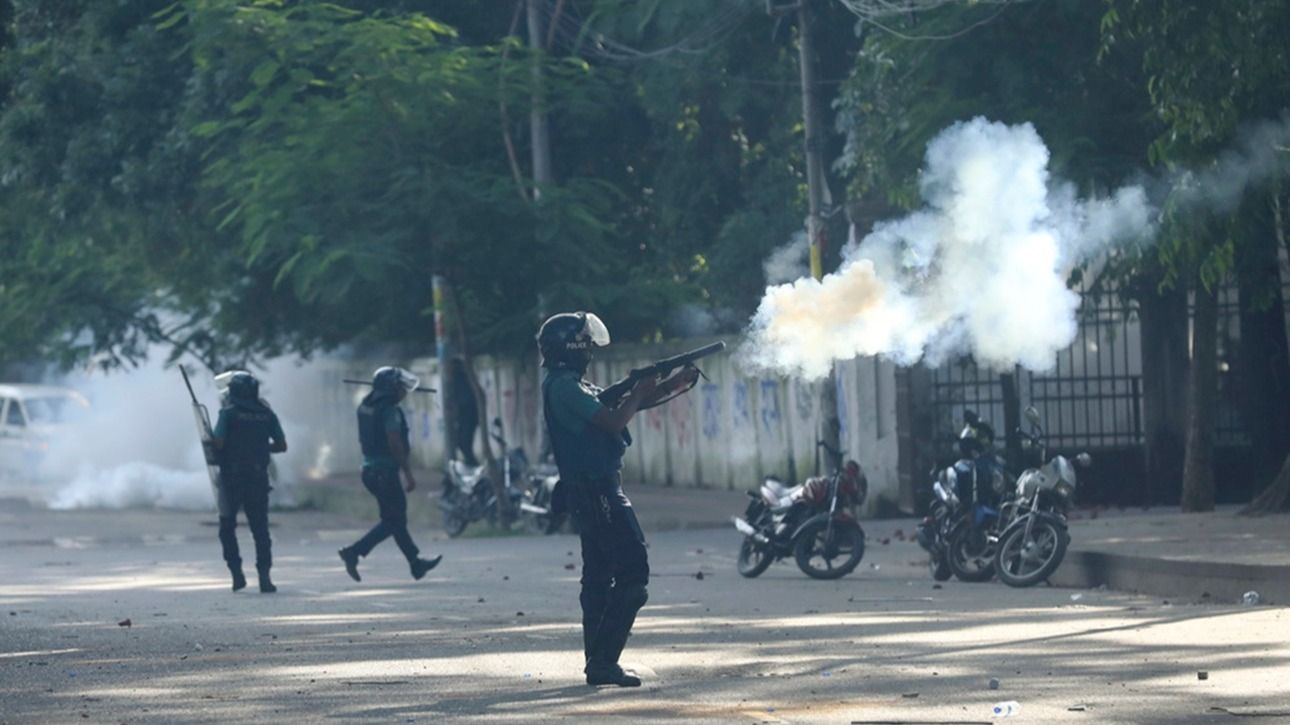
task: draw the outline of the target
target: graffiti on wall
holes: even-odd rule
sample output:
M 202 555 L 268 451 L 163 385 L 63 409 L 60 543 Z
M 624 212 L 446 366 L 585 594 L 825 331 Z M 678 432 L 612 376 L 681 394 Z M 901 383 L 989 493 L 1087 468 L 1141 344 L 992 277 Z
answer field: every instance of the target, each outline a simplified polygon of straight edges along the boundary
M 693 417 L 693 401 L 688 395 L 683 395 L 667 405 L 670 409 L 671 431 L 680 450 L 685 450 L 688 445 L 691 432 L 690 424 Z
M 748 387 L 745 382 L 740 381 L 733 384 L 732 424 L 735 429 L 745 428 L 750 424 L 752 419 L 749 400 Z
M 763 428 L 767 433 L 774 434 L 778 432 L 781 416 L 778 393 L 778 380 L 760 380 L 759 415 Z
M 714 440 L 720 432 L 720 389 L 718 385 L 713 383 L 704 383 L 701 389 L 703 403 L 702 414 L 702 433 L 705 439 Z

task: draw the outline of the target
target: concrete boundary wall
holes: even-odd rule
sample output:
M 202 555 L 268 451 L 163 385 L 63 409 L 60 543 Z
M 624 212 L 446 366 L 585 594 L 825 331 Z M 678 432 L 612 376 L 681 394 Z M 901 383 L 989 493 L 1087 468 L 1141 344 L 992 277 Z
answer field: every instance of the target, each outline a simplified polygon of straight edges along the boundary
M 748 375 L 735 363 L 733 349 L 738 343 L 730 339 L 731 348 L 700 363 L 706 377 L 689 394 L 637 416 L 629 427 L 634 441 L 625 458 L 625 479 L 633 484 L 734 489 L 754 488 L 765 475 L 797 480 L 815 471 L 819 385 L 794 379 Z M 869 513 L 876 509 L 878 499 L 898 501 L 895 366 L 875 358 L 860 358 L 839 364 L 837 377 L 842 445 L 848 457 L 860 461 L 870 479 Z M 474 364 L 488 403 L 476 444 L 477 451 L 487 423 L 500 417 L 509 445 L 523 447 L 533 459 L 541 445 L 540 369 L 535 356 L 522 359 L 476 358 Z M 320 393 L 308 418 L 310 430 L 305 444 L 328 452 L 326 470 L 337 474 L 355 471 L 360 463 L 353 412 L 365 389 L 334 384 L 340 377 L 369 375 L 378 363 L 357 361 L 319 373 Z M 418 465 L 440 471 L 444 460 L 443 420 L 440 395 L 411 395 L 405 403 Z M 588 377 L 602 386 L 619 379 L 634 367 L 705 344 L 709 338 L 648 345 L 614 345 L 593 362 Z M 409 365 L 427 386 L 443 389 L 435 359 L 421 359 Z

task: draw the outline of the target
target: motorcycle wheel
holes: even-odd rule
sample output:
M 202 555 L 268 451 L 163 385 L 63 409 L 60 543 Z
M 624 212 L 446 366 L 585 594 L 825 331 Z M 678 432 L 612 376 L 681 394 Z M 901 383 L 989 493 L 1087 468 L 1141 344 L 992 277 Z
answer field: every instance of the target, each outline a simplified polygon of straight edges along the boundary
M 951 537 L 947 545 L 945 558 L 953 575 L 963 582 L 987 582 L 995 575 L 994 566 L 995 549 L 986 542 L 985 531 L 964 526 L 956 531 Z
M 464 531 L 469 522 L 456 510 L 444 510 L 443 526 L 445 531 L 450 538 L 456 538 Z
M 1066 532 L 1050 521 L 1039 520 L 1035 522 L 1027 539 L 1025 526 L 1019 526 L 1006 535 L 999 545 L 996 560 L 996 567 L 1000 580 L 1011 587 L 1028 587 L 1047 580 L 1063 561 L 1069 538 Z
M 933 579 L 938 582 L 948 581 L 954 575 L 944 554 L 939 555 L 929 555 L 929 571 Z
M 818 520 L 800 532 L 794 547 L 794 557 L 800 569 L 810 577 L 818 579 L 837 579 L 853 571 L 864 555 L 864 533 L 855 523 L 834 523 L 830 542 L 828 522 Z M 841 566 L 834 566 L 834 560 L 842 557 Z
M 754 540 L 745 536 L 740 546 L 737 561 L 737 571 L 746 578 L 755 578 L 764 572 L 774 561 L 774 555 L 765 547 L 758 547 Z

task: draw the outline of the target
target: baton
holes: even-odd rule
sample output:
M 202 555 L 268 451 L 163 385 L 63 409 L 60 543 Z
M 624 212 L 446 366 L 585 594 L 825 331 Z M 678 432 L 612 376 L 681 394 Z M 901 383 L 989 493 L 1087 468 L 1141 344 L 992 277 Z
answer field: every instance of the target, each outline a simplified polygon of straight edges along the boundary
M 348 384 L 363 385 L 370 386 L 373 384 L 369 381 L 358 380 L 352 379 L 343 379 L 343 382 Z M 434 393 L 438 392 L 435 389 L 418 386 L 412 390 L 418 392 Z

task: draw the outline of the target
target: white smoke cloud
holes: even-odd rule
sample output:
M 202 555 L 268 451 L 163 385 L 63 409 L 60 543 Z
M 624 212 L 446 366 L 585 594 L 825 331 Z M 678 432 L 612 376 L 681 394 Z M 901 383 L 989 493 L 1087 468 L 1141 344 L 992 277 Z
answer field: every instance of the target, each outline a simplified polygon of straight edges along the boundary
M 780 284 L 793 281 L 809 274 L 809 240 L 805 232 L 797 232 L 787 244 L 774 250 L 764 262 L 763 267 L 767 285 Z
M 814 379 L 827 375 L 833 361 L 878 354 L 906 365 L 925 357 L 933 364 L 951 353 L 971 352 L 980 365 L 1002 367 L 1018 363 L 1039 372 L 1053 367 L 1056 353 L 1074 340 L 1079 297 L 1065 285 L 1073 267 L 1116 241 L 1150 236 L 1155 215 L 1141 187 L 1127 187 L 1104 199 L 1079 200 L 1070 186 L 1051 181 L 1048 171 L 1049 152 L 1031 124 L 1009 126 L 979 118 L 948 127 L 929 144 L 919 187 L 926 206 L 902 219 L 879 224 L 863 241 L 849 240 L 839 269 L 818 282 L 808 278 L 768 288 L 753 320 L 742 358 L 749 366 Z
M 95 371 L 72 374 L 56 383 L 79 391 L 91 401 L 89 409 L 46 431 L 48 448 L 28 481 L 8 481 L 10 492 L 42 500 L 52 508 L 171 508 L 214 511 L 215 499 L 199 443 L 191 402 L 178 369 L 164 367 L 159 361 L 165 353 L 159 349 L 139 368 L 109 372 Z M 295 483 L 305 477 L 324 475 L 334 444 L 314 421 L 318 421 L 320 385 L 339 385 L 339 366 L 323 362 L 308 363 L 286 358 L 271 361 L 261 370 L 253 371 L 261 381 L 261 392 L 278 414 L 289 443 L 289 452 L 273 456 L 274 489 L 270 500 L 276 505 L 291 505 Z M 196 395 L 208 408 L 214 425 L 220 403 L 211 375 L 200 366 L 188 365 Z

